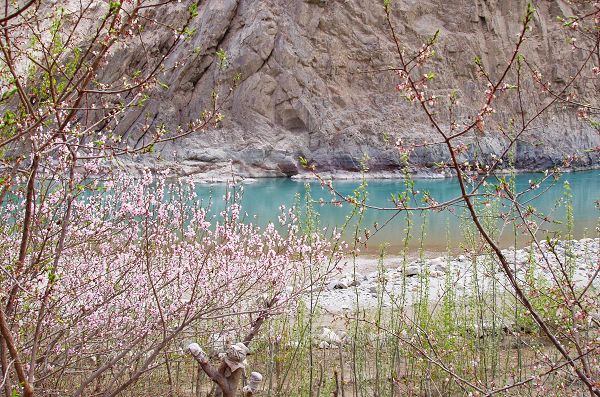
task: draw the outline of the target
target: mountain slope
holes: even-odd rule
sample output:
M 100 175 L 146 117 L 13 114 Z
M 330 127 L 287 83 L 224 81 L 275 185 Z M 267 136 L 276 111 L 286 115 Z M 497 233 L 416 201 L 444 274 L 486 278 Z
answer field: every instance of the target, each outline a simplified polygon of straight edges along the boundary
M 393 171 L 399 169 L 400 157 L 394 143 L 400 138 L 404 144 L 432 141 L 437 137 L 422 111 L 402 98 L 395 88 L 397 81 L 394 71 L 379 71 L 399 64 L 381 2 L 369 0 L 212 0 L 201 6 L 192 37 L 179 47 L 167 66 L 179 62 L 184 64 L 160 77 L 169 89 L 161 89 L 144 107 L 120 123 L 121 131 L 133 137 L 141 122 L 175 128 L 197 118 L 203 110 L 210 107 L 212 90 L 217 84 L 221 100 L 226 96 L 229 82 L 239 73 L 239 84 L 224 103 L 224 120 L 219 127 L 161 147 L 158 155 L 147 155 L 137 159 L 144 164 L 173 168 L 182 174 L 234 172 L 246 176 L 288 176 L 302 172 L 298 162 L 299 155 L 309 159 L 322 171 L 358 171 L 366 154 L 370 170 Z M 476 114 L 484 99 L 485 81 L 479 76 L 473 60 L 477 55 L 492 76 L 499 74 L 512 53 L 527 2 L 518 0 L 456 0 L 450 6 L 442 0 L 412 1 L 393 1 L 393 22 L 405 49 L 416 50 L 439 29 L 440 36 L 433 62 L 421 72 L 435 71 L 437 77 L 430 88 L 443 98 L 455 91 L 461 100 L 456 113 L 465 120 Z M 578 155 L 575 166 L 595 166 L 598 154 L 585 150 L 600 145 L 598 132 L 577 118 L 573 107 L 556 107 L 534 122 L 524 137 L 516 144 L 516 167 L 523 169 L 538 169 L 561 163 L 565 156 Z M 528 62 L 542 73 L 543 79 L 558 87 L 569 81 L 586 54 L 571 49 L 568 33 L 556 21 L 557 16 L 572 15 L 585 9 L 589 4 L 568 4 L 561 0 L 537 1 L 533 29 L 529 34 L 523 52 Z M 514 99 L 500 100 L 498 112 L 482 133 L 465 141 L 471 145 L 463 157 L 473 158 L 501 152 L 507 141 L 501 131 L 510 129 L 511 119 L 520 118 Z M 143 59 L 141 46 L 134 45 L 112 59 L 105 75 L 116 76 L 132 72 Z M 415 148 L 409 160 L 415 169 L 426 168 L 449 157 L 442 144 L 424 148 Z M 530 80 L 524 83 L 526 116 L 531 116 L 549 101 Z M 598 103 L 599 78 L 583 80 L 572 88 L 584 100 Z M 175 23 L 187 15 L 187 4 L 164 10 L 165 23 Z M 158 56 L 169 38 L 148 31 L 151 55 Z M 227 53 L 228 68 L 224 71 L 219 69 L 215 54 L 219 48 Z M 442 101 L 436 110 L 443 125 L 448 126 L 446 105 Z

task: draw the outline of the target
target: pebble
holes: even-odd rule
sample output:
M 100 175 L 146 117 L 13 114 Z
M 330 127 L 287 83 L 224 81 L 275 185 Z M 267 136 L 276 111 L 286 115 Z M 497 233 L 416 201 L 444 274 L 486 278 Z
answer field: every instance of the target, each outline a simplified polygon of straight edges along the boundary
M 342 343 L 342 338 L 338 335 L 332 330 L 324 326 L 322 332 L 319 336 L 319 340 L 321 340 L 321 342 L 325 342 L 329 344 L 330 345 L 341 345 Z
M 441 271 L 445 271 L 447 268 L 447 259 L 443 257 L 439 257 L 437 258 L 431 259 L 429 262 L 429 267 L 435 269 L 433 270 Z
M 330 284 L 331 288 L 329 288 L 334 290 L 337 289 L 347 289 L 349 286 L 347 282 L 347 280 L 343 279 L 339 280 L 335 280 Z
M 420 272 L 420 268 L 417 266 L 413 265 L 412 266 L 408 266 L 405 270 L 401 269 L 397 269 L 403 272 L 406 277 L 412 277 L 418 275 Z
M 329 343 L 325 341 L 321 341 L 318 346 L 320 350 L 321 349 L 328 349 L 330 348 L 330 344 Z

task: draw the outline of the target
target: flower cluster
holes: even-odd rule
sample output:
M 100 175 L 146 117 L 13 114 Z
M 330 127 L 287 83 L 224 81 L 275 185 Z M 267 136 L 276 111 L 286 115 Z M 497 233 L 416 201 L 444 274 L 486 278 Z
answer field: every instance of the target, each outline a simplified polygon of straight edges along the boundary
M 25 279 L 16 275 L 20 287 L 15 303 L 20 309 L 15 318 L 19 328 L 17 345 L 26 360 L 32 353 L 30 345 L 38 320 L 42 324 L 39 350 L 44 352 L 44 364 L 35 369 L 38 377 L 52 376 L 54 368 L 61 368 L 56 377 L 75 369 L 89 375 L 96 369 L 93 363 L 82 364 L 67 357 L 92 357 L 105 362 L 127 351 L 114 365 L 113 369 L 139 365 L 135 355 L 141 352 L 140 339 L 158 342 L 201 324 L 203 318 L 216 315 L 228 317 L 243 312 L 264 310 L 257 297 L 278 298 L 279 306 L 271 309 L 279 310 L 304 290 L 323 278 L 329 264 L 339 261 L 341 253 L 335 252 L 333 242 L 318 233 L 303 234 L 293 208 L 283 212 L 277 227 L 272 223 L 264 228 L 240 221 L 241 208 L 234 194 L 219 215 L 203 205 L 192 184 L 168 182 L 145 171 L 140 178 L 118 177 L 103 184 L 96 181 L 97 191 L 76 197 L 72 203 L 72 225 L 68 228 L 59 262 L 51 265 L 52 247 L 57 245 L 60 237 L 60 214 L 65 211 L 64 190 L 50 188 L 37 210 L 37 222 L 44 227 L 34 230 L 31 252 L 25 262 L 37 264 Z M 0 244 L 6 254 L 0 264 L 8 273 L 16 260 L 12 253 L 18 253 L 19 234 L 14 226 L 22 222 L 22 202 L 17 198 L 2 209 L 2 219 L 6 221 L 1 229 Z M 40 309 L 47 301 L 45 314 Z

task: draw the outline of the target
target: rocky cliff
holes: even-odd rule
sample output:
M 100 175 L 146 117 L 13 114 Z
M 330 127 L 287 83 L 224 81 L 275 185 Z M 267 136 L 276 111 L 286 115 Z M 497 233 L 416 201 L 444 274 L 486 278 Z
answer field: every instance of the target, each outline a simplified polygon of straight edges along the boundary
M 220 99 L 226 97 L 228 85 L 237 73 L 240 82 L 224 104 L 224 120 L 219 127 L 161 147 L 157 153 L 137 157 L 138 162 L 176 169 L 178 173 L 211 175 L 231 171 L 246 176 L 290 176 L 303 172 L 297 159 L 302 156 L 314 162 L 322 171 L 357 171 L 365 155 L 369 157 L 369 168 L 374 171 L 399 170 L 400 157 L 393 143 L 399 138 L 408 143 L 435 140 L 435 132 L 420 109 L 402 98 L 395 88 L 397 77 L 393 72 L 382 70 L 399 64 L 381 0 L 208 0 L 199 10 L 190 38 L 171 56 L 161 80 L 166 84 L 139 111 L 134 112 L 121 123 L 120 128 L 132 136 L 142 121 L 173 128 L 188 123 L 210 106 L 211 92 L 215 86 L 221 87 Z M 460 105 L 456 112 L 465 119 L 476 114 L 483 101 L 486 82 L 479 76 L 473 60 L 477 55 L 491 76 L 501 72 L 513 50 L 526 7 L 525 0 L 398 0 L 393 3 L 393 21 L 404 48 L 415 50 L 439 29 L 440 33 L 434 59 L 421 72 L 435 71 L 437 77 L 430 88 L 443 97 L 452 91 L 458 94 Z M 599 133 L 576 117 L 573 106 L 555 107 L 534 122 L 516 146 L 516 167 L 524 169 L 537 169 L 561 163 L 565 156 L 578 155 L 577 166 L 595 166 L 598 152 L 586 150 L 600 145 Z M 537 0 L 533 26 L 523 49 L 527 61 L 541 72 L 544 80 L 560 88 L 576 73 L 586 53 L 571 50 L 568 32 L 556 21 L 556 17 L 573 15 L 591 6 L 590 2 L 568 2 L 561 0 Z M 500 101 L 496 114 L 483 133 L 466 141 L 471 144 L 464 156 L 471 157 L 502 152 L 514 118 L 521 117 L 513 97 Z M 141 45 L 135 45 L 113 56 L 108 74 L 114 76 L 133 73 L 143 56 Z M 414 150 L 409 158 L 414 169 L 425 169 L 448 157 L 443 144 Z M 527 78 L 524 84 L 526 117 L 530 117 L 547 103 L 549 99 Z M 600 85 L 597 77 L 583 79 L 571 88 L 582 101 L 596 101 Z M 164 9 L 163 22 L 175 24 L 186 17 L 189 7 L 184 3 Z M 158 56 L 169 40 L 167 35 L 154 34 L 149 30 L 150 56 Z M 224 70 L 219 69 L 215 54 L 218 49 L 226 50 L 228 67 Z M 442 100 L 437 111 L 443 125 L 448 117 L 446 106 Z M 173 71 L 174 61 L 183 65 Z

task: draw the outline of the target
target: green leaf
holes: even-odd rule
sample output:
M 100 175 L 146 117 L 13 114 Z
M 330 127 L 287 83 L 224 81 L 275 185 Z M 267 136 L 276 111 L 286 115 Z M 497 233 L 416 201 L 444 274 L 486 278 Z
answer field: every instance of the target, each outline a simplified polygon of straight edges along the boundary
M 221 47 L 216 53 L 216 55 L 218 59 L 219 68 L 223 70 L 224 69 L 228 66 L 228 62 L 227 53 Z
M 302 156 L 300 156 L 299 159 L 300 163 L 303 168 L 307 168 L 308 166 L 308 160 Z
M 390 136 L 388 132 L 383 132 L 382 134 L 382 138 L 385 144 L 388 144 L 390 141 Z
M 383 2 L 384 8 L 386 12 L 389 12 L 391 6 L 392 0 L 383 0 Z
M 141 98 L 137 103 L 137 106 L 141 107 L 144 106 L 147 101 L 148 101 L 149 97 L 147 94 L 143 94 Z
M 429 45 L 431 45 L 435 44 L 438 39 L 440 34 L 440 30 L 438 28 L 432 37 L 428 42 Z
M 199 13 L 198 12 L 198 4 L 196 3 L 194 3 L 189 7 L 190 17 L 193 18 L 197 17 Z
M 0 99 L 0 102 L 2 102 L 10 98 L 17 92 L 17 88 L 12 88 L 14 89 L 5 92 Z
M 528 2 L 527 7 L 527 15 L 530 16 L 535 12 L 535 8 L 531 2 Z
M 111 1 L 109 4 L 109 15 L 111 15 L 118 12 L 120 10 L 121 4 L 119 1 Z

